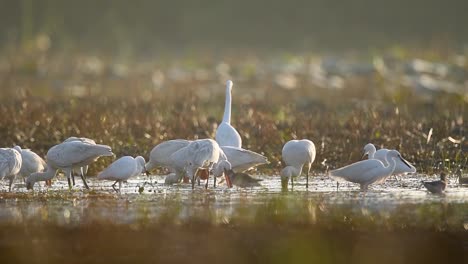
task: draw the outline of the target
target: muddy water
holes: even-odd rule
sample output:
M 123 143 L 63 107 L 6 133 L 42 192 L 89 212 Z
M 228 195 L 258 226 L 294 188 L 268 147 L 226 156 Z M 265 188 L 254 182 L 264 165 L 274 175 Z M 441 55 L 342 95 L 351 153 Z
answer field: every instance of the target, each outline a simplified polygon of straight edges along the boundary
M 360 192 L 357 184 L 341 183 L 338 192 L 335 181 L 321 175 L 311 178 L 309 189 L 305 189 L 305 179 L 299 179 L 293 187 L 283 191 L 278 177 L 262 175 L 262 186 L 248 189 L 228 189 L 223 184 L 205 189 L 203 183 L 194 190 L 187 184 L 164 186 L 164 176 L 139 177 L 124 184 L 121 194 L 116 194 L 110 186 L 113 182 L 102 182 L 89 178 L 91 190 L 82 190 L 80 179 L 71 193 L 67 188 L 67 182 L 63 179 L 56 180 L 51 188 L 47 189 L 37 184 L 35 192 L 28 192 L 19 182 L 12 193 L 7 193 L 3 184 L 0 196 L 0 252 L 7 260 L 19 262 L 61 262 L 65 260 L 79 263 L 112 260 L 118 256 L 127 256 L 128 262 L 205 262 L 209 259 L 227 262 L 301 262 L 314 259 L 318 263 L 331 263 L 342 260 L 351 263 L 373 263 L 377 260 L 384 263 L 415 262 L 460 261 L 468 256 L 468 188 L 459 186 L 456 179 L 450 179 L 445 195 L 431 195 L 421 187 L 420 180 L 434 180 L 435 177 L 420 175 L 403 177 L 398 181 L 389 178 L 384 184 L 372 186 L 367 193 Z M 25 248 L 35 249 L 29 254 L 22 253 Z

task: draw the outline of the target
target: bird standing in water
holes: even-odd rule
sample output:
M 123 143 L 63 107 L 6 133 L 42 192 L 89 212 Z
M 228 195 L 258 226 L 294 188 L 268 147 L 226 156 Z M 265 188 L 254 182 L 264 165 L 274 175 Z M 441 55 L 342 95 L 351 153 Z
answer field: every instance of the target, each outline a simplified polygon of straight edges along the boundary
M 442 172 L 440 176 L 440 180 L 436 181 L 426 182 L 422 181 L 422 183 L 426 188 L 428 191 L 434 194 L 441 194 L 446 188 L 446 174 Z

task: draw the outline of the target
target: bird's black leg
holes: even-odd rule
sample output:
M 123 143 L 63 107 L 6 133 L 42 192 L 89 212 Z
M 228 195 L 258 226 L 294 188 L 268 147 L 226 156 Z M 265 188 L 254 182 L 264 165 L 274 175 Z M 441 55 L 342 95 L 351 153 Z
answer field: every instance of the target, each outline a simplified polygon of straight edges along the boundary
M 120 181 L 115 181 L 115 182 L 112 186 L 112 187 L 114 190 L 114 191 L 118 193 L 119 192 L 115 187 L 115 185 Z
M 84 176 L 85 175 L 80 175 L 84 185 L 86 189 L 90 189 L 88 185 Z

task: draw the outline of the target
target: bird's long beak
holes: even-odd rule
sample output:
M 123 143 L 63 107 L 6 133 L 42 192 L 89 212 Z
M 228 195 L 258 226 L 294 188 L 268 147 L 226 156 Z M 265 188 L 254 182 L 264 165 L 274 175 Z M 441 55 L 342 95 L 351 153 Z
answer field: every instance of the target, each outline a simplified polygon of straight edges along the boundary
M 230 188 L 234 187 L 233 186 L 229 176 L 225 174 L 225 178 L 227 186 Z
M 228 174 L 228 170 L 225 169 L 224 172 L 224 174 L 227 186 L 230 188 L 232 188 L 233 187 L 231 179 L 229 175 Z
M 409 166 L 407 167 L 411 169 L 412 168 L 405 159 L 404 159 L 400 156 L 399 155 L 400 160 L 407 166 Z

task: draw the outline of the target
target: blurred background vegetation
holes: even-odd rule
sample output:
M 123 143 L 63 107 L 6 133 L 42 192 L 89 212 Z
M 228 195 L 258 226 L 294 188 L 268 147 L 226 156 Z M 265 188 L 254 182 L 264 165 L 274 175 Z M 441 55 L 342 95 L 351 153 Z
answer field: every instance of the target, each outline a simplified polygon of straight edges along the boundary
M 111 145 L 118 155 L 147 153 L 156 143 L 173 138 L 198 138 L 213 137 L 224 108 L 224 85 L 227 78 L 234 81 L 233 122 L 240 132 L 246 148 L 265 153 L 272 162 L 268 168 L 280 169 L 280 146 L 292 138 L 310 138 L 320 145 L 318 171 L 359 160 L 361 147 L 368 142 L 405 151 L 405 157 L 417 163 L 419 171 L 431 173 L 448 166 L 454 172 L 463 170 L 468 162 L 466 135 L 466 122 L 468 99 L 468 35 L 466 31 L 468 2 L 427 0 L 291 1 L 266 0 L 252 1 L 160 1 L 138 0 L 134 1 L 0 0 L 0 97 L 10 98 L 0 106 L 2 146 L 18 144 L 31 148 L 44 155 L 51 146 L 72 135 L 91 137 L 100 142 Z
M 76 1 L 70 0 L 0 0 L 0 41 L 2 49 L 9 45 L 27 47 L 37 35 L 44 34 L 51 38 L 53 49 L 67 49 L 105 53 L 122 56 L 145 56 L 165 50 L 208 50 L 216 52 L 232 49 L 264 50 L 357 49 L 382 48 L 394 45 L 407 44 L 425 47 L 459 47 L 468 40 L 466 32 L 468 2 L 461 0 L 442 1 L 438 0 L 395 0 L 391 1 L 379 0 L 338 1 L 318 0 L 298 0 L 285 2 L 280 0 L 240 0 L 236 1 L 218 0 L 189 1 L 113 0 L 94 1 L 90 0 Z

